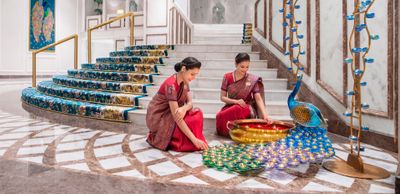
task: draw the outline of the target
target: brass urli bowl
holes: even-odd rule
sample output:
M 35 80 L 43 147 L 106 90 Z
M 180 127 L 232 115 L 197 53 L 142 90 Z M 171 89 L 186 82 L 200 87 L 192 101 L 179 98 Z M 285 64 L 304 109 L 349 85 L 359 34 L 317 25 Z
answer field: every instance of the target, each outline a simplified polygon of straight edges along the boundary
M 273 121 L 273 123 L 268 125 L 265 120 L 257 119 L 244 119 L 242 120 L 230 121 L 227 123 L 227 127 L 230 131 L 230 136 L 232 140 L 236 142 L 245 144 L 260 143 L 264 143 L 276 141 L 280 139 L 285 138 L 288 134 L 291 128 L 295 127 L 293 124 L 287 123 L 280 121 Z

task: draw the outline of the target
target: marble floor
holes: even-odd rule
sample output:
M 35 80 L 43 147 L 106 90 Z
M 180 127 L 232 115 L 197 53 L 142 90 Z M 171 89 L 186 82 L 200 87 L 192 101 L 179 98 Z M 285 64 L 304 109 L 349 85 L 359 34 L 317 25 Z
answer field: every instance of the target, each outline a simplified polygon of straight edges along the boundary
M 55 182 L 47 177 L 52 177 L 69 182 L 74 181 L 82 187 L 92 187 L 90 182 L 78 182 L 79 177 L 105 177 L 91 179 L 92 183 L 111 181 L 113 186 L 107 186 L 110 190 L 79 190 L 83 193 L 92 192 L 101 193 L 135 191 L 142 193 L 157 193 L 174 192 L 170 190 L 162 190 L 170 185 L 177 188 L 190 188 L 194 190 L 181 190 L 175 193 L 195 193 L 193 191 L 229 193 L 255 192 L 259 193 L 284 192 L 302 193 L 315 192 L 374 193 L 394 193 L 395 172 L 397 167 L 396 154 L 365 144 L 366 149 L 363 153 L 363 158 L 366 163 L 373 164 L 384 168 L 392 174 L 389 178 L 382 180 L 365 180 L 346 177 L 332 173 L 323 169 L 319 164 L 305 164 L 295 168 L 267 171 L 254 177 L 247 177 L 207 168 L 202 163 L 201 153 L 197 152 L 191 153 L 164 152 L 151 148 L 145 140 L 146 127 L 137 127 L 134 134 L 120 134 L 115 132 L 105 131 L 62 125 L 44 120 L 30 118 L 29 114 L 24 111 L 19 100 L 20 90 L 30 84 L 29 80 L 19 80 L 0 80 L 0 94 L 4 98 L 0 98 L 0 193 L 42 193 L 50 191 L 58 193 L 71 193 L 76 191 L 72 186 L 63 186 L 62 182 L 54 183 L 62 186 L 58 188 L 47 189 Z M 337 157 L 346 158 L 349 148 L 343 137 L 330 134 L 333 142 Z M 210 146 L 231 142 L 230 140 L 216 136 L 212 130 L 205 130 L 205 134 Z M 3 180 L 23 180 L 24 185 L 15 184 Z M 42 181 L 31 179 L 33 170 Z M 142 189 L 152 184 L 156 184 L 157 189 Z M 13 163 L 23 166 L 30 166 L 26 169 L 14 167 Z M 38 189 L 28 182 L 33 180 Z M 41 183 L 46 189 L 40 192 Z

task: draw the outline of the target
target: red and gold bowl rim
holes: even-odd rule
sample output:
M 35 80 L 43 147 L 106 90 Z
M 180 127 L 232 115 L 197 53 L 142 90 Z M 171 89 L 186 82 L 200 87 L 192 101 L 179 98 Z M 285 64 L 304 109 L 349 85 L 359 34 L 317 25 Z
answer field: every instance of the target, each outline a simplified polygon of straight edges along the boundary
M 237 120 L 232 122 L 228 122 L 227 126 L 230 130 L 235 129 L 239 129 L 251 132 L 267 133 L 271 132 L 276 133 L 285 133 L 289 131 L 290 129 L 294 127 L 294 125 L 290 123 L 280 121 L 276 120 L 271 124 L 268 124 L 268 122 L 264 120 L 260 119 L 243 119 L 241 120 Z

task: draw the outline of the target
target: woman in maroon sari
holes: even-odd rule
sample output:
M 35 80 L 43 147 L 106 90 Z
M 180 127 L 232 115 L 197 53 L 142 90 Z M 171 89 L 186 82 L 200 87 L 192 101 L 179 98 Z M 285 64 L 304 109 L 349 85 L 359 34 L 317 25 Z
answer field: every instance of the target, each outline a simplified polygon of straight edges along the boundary
M 182 152 L 203 150 L 208 149 L 207 143 L 202 133 L 203 127 L 203 113 L 198 109 L 192 109 L 192 100 L 189 94 L 189 88 L 188 84 L 197 76 L 200 70 L 201 64 L 198 60 L 192 57 L 187 57 L 181 62 L 176 64 L 175 67 L 176 74 L 174 74 L 165 80 L 158 91 L 149 104 L 147 109 L 146 122 L 147 126 L 150 130 L 148 135 L 147 142 L 158 149 L 165 150 L 169 149 Z
M 229 130 L 226 125 L 228 121 L 251 118 L 258 118 L 266 120 L 272 123 L 268 116 L 265 106 L 264 97 L 264 88 L 262 80 L 260 77 L 247 73 L 250 62 L 250 56 L 246 53 L 240 53 L 235 57 L 236 66 L 236 70 L 225 74 L 222 82 L 220 99 L 226 104 L 216 115 L 216 127 L 218 135 L 229 137 Z

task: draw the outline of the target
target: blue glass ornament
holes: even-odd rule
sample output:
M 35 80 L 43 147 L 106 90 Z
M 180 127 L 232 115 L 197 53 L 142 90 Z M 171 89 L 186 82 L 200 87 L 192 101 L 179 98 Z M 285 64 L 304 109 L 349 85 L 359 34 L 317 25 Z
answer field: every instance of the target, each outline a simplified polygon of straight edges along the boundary
M 355 30 L 358 32 L 363 31 L 361 30 L 365 29 L 366 25 L 364 24 L 360 24 L 356 26 Z
M 304 51 L 300 51 L 300 55 L 303 55 L 307 52 Z
M 292 17 L 292 13 L 291 15 L 290 13 L 286 15 L 287 20 L 288 19 L 291 19 Z
M 360 146 L 360 152 L 364 152 L 365 151 L 365 147 L 364 146 Z M 354 148 L 357 152 L 358 150 L 358 146 L 355 146 Z
M 361 128 L 362 131 L 369 131 L 369 127 L 363 126 Z
M 354 20 L 354 15 L 349 15 L 345 18 L 347 18 L 347 20 Z
M 363 71 L 359 69 L 355 69 L 357 70 L 354 70 L 354 74 L 357 76 L 361 75 L 363 72 Z
M 365 62 L 368 63 L 373 63 L 374 61 L 374 59 L 372 58 L 365 58 Z
M 373 40 L 379 40 L 380 36 L 378 35 L 370 35 L 370 38 Z
M 295 22 L 297 23 L 295 24 L 301 24 L 303 22 L 299 20 Z
M 348 111 L 346 111 L 346 112 L 342 114 L 347 117 L 353 116 L 352 115 L 352 113 Z
M 289 25 L 288 24 L 287 22 L 283 22 L 283 26 L 285 27 Z
M 361 106 L 361 108 L 366 109 L 368 109 L 370 107 L 368 103 L 362 103 Z
M 296 32 L 298 30 L 295 28 L 291 28 L 292 33 L 293 32 Z
M 362 53 L 363 52 L 365 52 L 369 49 L 366 47 L 365 47 L 361 48 Z
M 295 5 L 295 9 L 300 9 L 300 5 Z
M 350 50 L 354 53 L 360 53 L 361 51 L 361 49 L 356 47 L 354 48 L 353 48 Z
M 355 94 L 355 92 L 353 91 L 346 91 L 346 95 L 350 96 Z
M 357 141 L 359 139 L 357 137 L 353 135 L 354 136 L 349 136 L 349 139 L 353 141 Z
M 290 55 L 290 51 L 289 53 L 288 51 L 283 54 L 286 56 Z
M 300 34 L 297 36 L 299 39 L 303 39 L 304 37 L 305 36 Z
M 351 58 L 347 58 L 343 61 L 345 61 L 345 63 L 352 63 L 353 61 L 353 59 Z
M 375 13 L 371 12 L 370 13 L 366 13 L 365 17 L 366 15 L 366 18 L 374 18 L 375 17 Z
M 282 13 L 284 12 L 284 9 L 279 9 L 279 12 Z
M 360 82 L 361 87 L 362 86 L 366 86 L 367 84 L 367 82 Z

